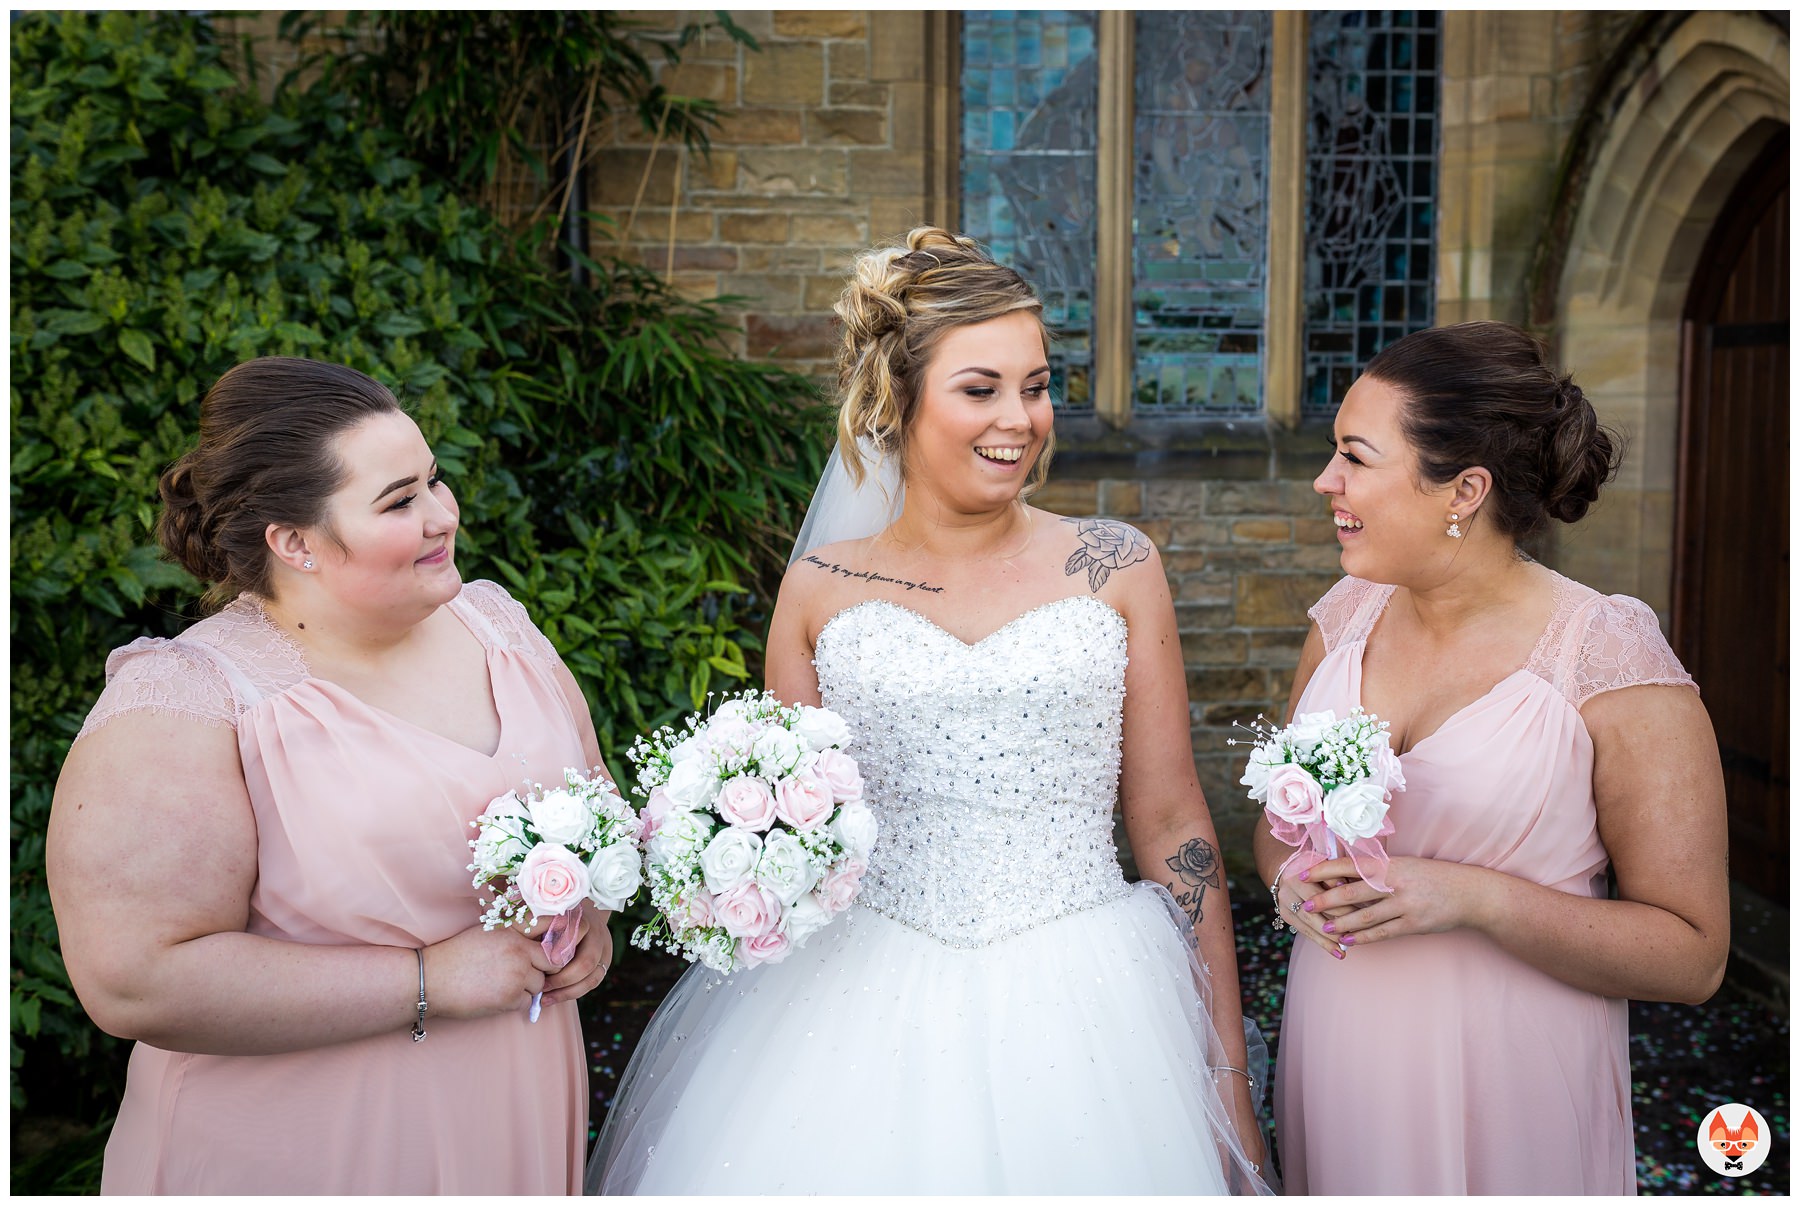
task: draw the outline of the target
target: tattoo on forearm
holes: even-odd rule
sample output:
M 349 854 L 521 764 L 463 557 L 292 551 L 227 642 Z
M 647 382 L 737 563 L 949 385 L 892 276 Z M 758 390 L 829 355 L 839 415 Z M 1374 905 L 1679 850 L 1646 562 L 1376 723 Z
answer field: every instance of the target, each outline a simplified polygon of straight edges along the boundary
M 1148 558 L 1151 548 L 1148 538 L 1132 526 L 1119 521 L 1095 518 L 1065 518 L 1064 522 L 1076 524 L 1081 546 L 1066 561 L 1065 574 L 1071 576 L 1086 570 L 1091 591 L 1097 593 L 1104 585 L 1114 570 L 1125 568 Z
M 1203 899 L 1208 888 L 1220 889 L 1222 885 L 1221 872 L 1217 853 L 1214 847 L 1201 838 L 1194 838 L 1184 845 L 1175 856 L 1166 860 L 1166 864 L 1175 874 L 1175 881 L 1168 885 L 1178 905 L 1190 916 L 1192 924 L 1198 926 L 1203 916 Z
M 946 588 L 939 586 L 933 586 L 925 582 L 916 582 L 886 576 L 872 570 L 854 570 L 846 568 L 837 563 L 826 563 L 815 555 L 809 554 L 802 558 L 803 563 L 809 564 L 840 576 L 867 581 L 873 583 L 883 583 L 903 586 L 910 591 L 915 590 L 936 594 L 942 594 Z

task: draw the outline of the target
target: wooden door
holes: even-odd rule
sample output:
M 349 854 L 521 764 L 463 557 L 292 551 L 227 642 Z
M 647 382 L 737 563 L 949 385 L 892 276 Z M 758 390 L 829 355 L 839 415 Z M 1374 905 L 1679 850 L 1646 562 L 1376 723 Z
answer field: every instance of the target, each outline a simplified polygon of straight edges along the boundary
M 1732 876 L 1782 904 L 1788 899 L 1788 579 L 1789 339 L 1788 138 L 1784 130 L 1745 175 L 1720 216 L 1692 285 L 1683 325 L 1683 387 L 1674 592 L 1674 648 L 1699 684 L 1717 733 L 1724 769 L 1731 836 Z

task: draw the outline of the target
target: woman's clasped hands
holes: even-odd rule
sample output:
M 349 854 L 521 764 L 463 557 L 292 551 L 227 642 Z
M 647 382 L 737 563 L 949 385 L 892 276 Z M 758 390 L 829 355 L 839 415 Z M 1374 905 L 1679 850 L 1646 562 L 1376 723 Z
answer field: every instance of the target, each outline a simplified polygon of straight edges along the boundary
M 583 996 L 601 982 L 611 963 L 613 942 L 604 913 L 583 909 L 579 916 L 580 937 L 570 960 L 559 968 L 544 949 L 541 937 L 549 919 L 540 919 L 533 928 L 499 927 L 488 931 L 478 924 L 424 950 L 426 991 L 431 1016 L 449 1018 L 477 1018 L 529 1009 L 533 996 L 541 991 L 543 1008 Z
M 1443 860 L 1402 856 L 1390 858 L 1386 876 L 1393 890 L 1383 893 L 1358 876 L 1352 860 L 1346 857 L 1322 861 L 1301 871 L 1289 871 L 1280 877 L 1277 898 L 1284 922 L 1340 960 L 1357 947 L 1410 934 L 1434 933 L 1471 926 L 1476 923 L 1479 884 L 1474 882 L 1484 869 Z

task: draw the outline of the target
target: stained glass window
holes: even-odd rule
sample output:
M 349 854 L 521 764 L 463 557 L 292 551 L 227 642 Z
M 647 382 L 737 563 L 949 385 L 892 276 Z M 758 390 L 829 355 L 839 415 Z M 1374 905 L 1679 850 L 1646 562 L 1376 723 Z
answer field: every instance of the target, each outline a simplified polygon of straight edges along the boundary
M 1133 407 L 1141 412 L 1172 411 L 1234 416 L 1261 412 L 1266 262 L 1270 13 L 1265 12 L 1172 11 L 1139 13 L 1136 18 L 1133 261 L 1135 348 Z
M 1406 334 L 1431 325 L 1435 301 L 1433 259 L 1437 217 L 1436 172 L 1438 137 L 1438 13 L 1431 11 L 1314 11 L 1310 15 L 1303 412 L 1331 413 L 1360 370 L 1381 348 Z
M 1095 162 L 1098 96 L 1094 13 L 1054 11 L 968 12 L 962 16 L 962 231 L 987 245 L 1001 262 L 1014 267 L 1036 286 L 1045 303 L 1045 319 L 1057 336 L 1052 353 L 1052 392 L 1060 406 L 1091 408 L 1096 187 Z

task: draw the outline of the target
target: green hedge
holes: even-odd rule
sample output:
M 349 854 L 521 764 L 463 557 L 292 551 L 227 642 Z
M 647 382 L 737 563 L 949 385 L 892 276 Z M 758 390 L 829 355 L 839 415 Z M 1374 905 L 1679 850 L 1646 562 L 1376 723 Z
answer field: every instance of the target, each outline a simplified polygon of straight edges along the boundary
M 621 263 L 591 263 L 598 285 L 582 291 L 520 250 L 511 236 L 407 157 L 393 134 L 361 124 L 349 99 L 325 86 L 286 89 L 266 105 L 227 70 L 207 21 L 187 14 L 111 12 L 22 14 L 12 24 L 11 448 L 12 452 L 12 1092 L 15 1111 L 40 1092 L 97 1119 L 118 1100 L 118 1045 L 92 1029 L 69 992 L 43 878 L 43 835 L 54 781 L 69 744 L 101 686 L 105 653 L 141 634 L 171 635 L 198 616 L 199 584 L 160 558 L 152 536 L 158 474 L 193 442 L 200 395 L 230 365 L 261 354 L 301 355 L 347 363 L 391 384 L 420 420 L 464 509 L 458 557 L 465 577 L 497 577 L 523 601 L 590 693 L 603 746 L 617 771 L 631 737 L 754 673 L 774 560 L 818 472 L 828 424 L 807 381 L 723 352 L 719 312 L 672 296 L 654 275 Z

